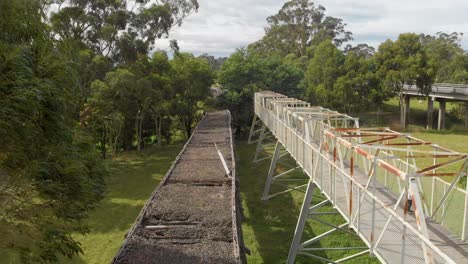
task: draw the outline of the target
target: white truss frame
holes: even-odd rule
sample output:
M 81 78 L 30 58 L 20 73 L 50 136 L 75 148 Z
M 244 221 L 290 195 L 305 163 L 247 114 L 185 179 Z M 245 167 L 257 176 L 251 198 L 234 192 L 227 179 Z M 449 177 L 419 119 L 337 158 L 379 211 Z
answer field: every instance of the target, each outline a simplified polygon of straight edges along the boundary
M 266 182 L 262 200 L 267 200 L 279 194 L 302 188 L 302 184 L 275 194 L 269 194 L 271 184 L 284 174 L 274 175 L 276 164 L 283 154 L 279 151 L 282 147 L 295 159 L 297 163 L 310 178 L 305 191 L 305 196 L 288 257 L 287 263 L 293 263 L 298 253 L 332 263 L 339 263 L 367 253 L 377 256 L 381 262 L 387 262 L 379 253 L 378 249 L 391 220 L 398 221 L 403 227 L 402 234 L 401 262 L 405 262 L 405 248 L 407 233 L 417 238 L 424 252 L 425 263 L 435 263 L 435 259 L 450 263 L 455 263 L 429 240 L 425 219 L 429 211 L 433 217 L 444 206 L 449 193 L 456 188 L 456 184 L 466 173 L 468 155 L 448 150 L 444 148 L 386 128 L 374 128 L 364 129 L 360 128 L 358 119 L 321 107 L 311 107 L 308 103 L 268 91 L 255 94 L 255 115 L 249 137 L 249 143 L 253 143 L 252 138 L 255 133 L 260 131 L 254 161 L 259 162 L 258 156 L 262 152 L 267 128 L 277 140 Z M 328 260 L 310 253 L 318 249 L 307 247 L 337 230 L 343 231 L 345 226 L 354 229 L 354 233 L 360 236 L 369 248 L 339 260 Z M 322 192 L 347 222 L 340 226 L 332 226 L 332 229 L 302 243 L 302 235 L 306 221 L 311 215 L 318 214 L 313 210 L 324 203 L 311 206 L 314 186 L 322 186 Z M 422 190 L 419 181 L 420 177 L 441 175 L 436 170 L 462 162 L 462 165 L 438 205 L 434 208 L 434 197 L 431 198 L 430 209 L 424 206 L 420 194 Z M 398 201 L 391 208 L 375 196 L 377 171 L 385 170 L 385 182 L 390 175 L 396 176 L 400 192 Z M 371 239 L 364 237 L 360 232 L 361 205 L 365 197 L 372 200 L 372 232 Z M 398 215 L 397 208 L 410 191 L 418 221 L 417 230 L 406 221 L 406 202 L 403 218 Z M 383 207 L 388 215 L 385 226 L 379 234 L 374 234 L 375 206 Z M 338 205 L 336 194 L 337 184 L 342 184 L 349 206 L 345 209 Z M 433 158 L 435 165 L 427 168 L 418 169 L 415 161 L 419 158 Z M 367 184 L 362 185 L 353 178 L 355 168 L 364 171 L 368 176 Z M 327 164 L 331 179 L 328 189 L 324 190 L 322 170 L 324 163 Z M 416 149 L 417 146 L 433 146 L 433 151 Z M 437 164 L 437 158 L 452 158 L 452 160 Z M 319 250 L 344 250 L 357 248 L 323 248 Z M 353 202 L 353 190 L 357 192 L 357 203 Z M 260 119 L 263 128 L 255 131 Z M 401 138 L 407 143 L 393 142 Z M 463 237 L 467 227 L 463 226 Z M 364 141 L 368 137 L 373 140 Z

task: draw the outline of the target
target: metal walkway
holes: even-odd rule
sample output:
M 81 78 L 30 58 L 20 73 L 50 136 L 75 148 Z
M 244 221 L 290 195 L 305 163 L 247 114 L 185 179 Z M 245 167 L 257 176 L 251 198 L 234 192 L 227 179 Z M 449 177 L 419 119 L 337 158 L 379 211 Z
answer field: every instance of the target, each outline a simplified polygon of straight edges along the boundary
M 306 102 L 268 91 L 255 93 L 255 114 L 248 142 L 257 142 L 254 163 L 271 157 L 262 157 L 264 146 L 269 139 L 276 143 L 262 199 L 267 200 L 286 192 L 305 189 L 305 196 L 288 257 L 287 263 L 294 263 L 298 254 L 308 256 L 329 263 L 340 263 L 364 254 L 374 255 L 383 263 L 466 263 L 468 256 L 468 243 L 463 242 L 467 237 L 468 201 L 467 191 L 456 186 L 462 178 L 467 176 L 468 156 L 387 128 L 360 128 L 358 119 L 321 107 L 312 107 Z M 350 254 L 342 259 L 330 260 L 314 254 L 320 248 L 314 248 L 314 243 L 336 231 L 357 234 L 368 247 L 355 252 L 360 248 L 330 248 L 324 250 L 349 250 Z M 271 193 L 271 186 L 279 181 L 283 183 L 289 180 L 285 176 L 289 171 L 274 175 L 277 162 L 286 155 L 290 155 L 309 178 L 308 185 L 301 184 L 276 193 Z M 347 222 L 337 227 L 319 218 L 328 212 L 316 211 L 326 203 L 331 203 Z M 304 227 L 309 218 L 330 226 L 330 230 L 313 238 L 303 238 Z M 313 189 L 317 187 L 328 200 L 317 203 L 313 200 Z M 438 177 L 451 176 L 453 180 L 449 184 Z M 412 203 L 413 213 L 408 213 L 408 203 Z M 253 141 L 254 135 L 259 135 L 257 140 Z

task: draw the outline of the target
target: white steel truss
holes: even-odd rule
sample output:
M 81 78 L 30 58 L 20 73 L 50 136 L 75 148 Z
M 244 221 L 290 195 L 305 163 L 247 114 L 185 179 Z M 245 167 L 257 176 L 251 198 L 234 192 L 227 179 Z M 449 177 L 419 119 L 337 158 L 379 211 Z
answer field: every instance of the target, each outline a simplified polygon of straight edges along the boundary
M 468 155 L 450 150 L 386 128 L 360 128 L 358 119 L 318 106 L 311 106 L 305 102 L 268 91 L 255 93 L 255 116 L 249 136 L 249 144 L 255 132 L 260 133 L 257 145 L 254 161 L 258 161 L 272 157 L 262 199 L 267 200 L 279 194 L 305 187 L 305 196 L 288 257 L 288 263 L 294 263 L 297 254 L 309 256 L 330 263 L 340 263 L 367 253 L 374 255 L 382 262 L 401 263 L 421 262 L 430 263 L 456 263 L 448 256 L 430 241 L 426 220 L 429 215 L 432 220 L 444 220 L 448 197 L 455 192 L 464 194 L 464 206 L 461 238 L 466 239 L 467 234 L 468 204 L 467 191 L 457 187 L 457 183 L 467 175 Z M 338 260 L 330 260 L 313 254 L 318 248 L 310 247 L 316 242 L 334 232 L 351 232 L 360 237 L 368 247 Z M 301 184 L 278 193 L 270 194 L 270 185 L 290 171 L 274 175 L 276 164 L 280 158 L 288 153 L 294 158 L 298 165 L 297 169 L 301 169 L 309 178 L 307 185 Z M 332 225 L 315 217 L 324 213 L 314 211 L 327 202 L 331 203 L 347 222 L 339 226 Z M 306 222 L 310 218 L 330 226 L 330 230 L 313 238 L 303 241 L 302 236 Z M 274 155 L 258 159 L 267 134 L 276 139 Z M 317 186 L 328 200 L 312 205 L 313 191 Z M 408 201 L 413 203 L 415 224 L 408 220 Z M 452 182 L 446 185 L 440 184 L 440 179 L 436 176 L 453 176 Z M 389 200 L 382 196 L 382 190 L 394 193 L 397 199 Z M 435 198 L 434 191 L 440 185 L 444 186 L 444 193 Z M 425 192 L 428 177 L 432 183 L 430 198 Z M 321 248 L 320 250 L 352 250 L 356 252 L 357 248 Z M 255 130 L 261 121 L 262 129 Z M 419 250 L 425 254 L 415 254 Z

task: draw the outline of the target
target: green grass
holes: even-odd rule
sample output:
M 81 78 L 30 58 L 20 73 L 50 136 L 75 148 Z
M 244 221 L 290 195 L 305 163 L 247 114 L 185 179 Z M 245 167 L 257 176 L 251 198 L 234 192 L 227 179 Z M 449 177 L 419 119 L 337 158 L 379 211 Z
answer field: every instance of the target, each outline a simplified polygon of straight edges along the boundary
M 258 163 L 252 163 L 252 159 L 255 152 L 255 144 L 248 145 L 243 141 L 236 142 L 237 170 L 237 174 L 240 179 L 240 187 L 245 219 L 242 226 L 245 244 L 251 251 L 251 255 L 247 257 L 248 263 L 285 263 L 294 232 L 303 198 L 303 193 L 295 191 L 274 197 L 267 203 L 261 201 L 265 181 L 271 160 L 265 160 Z M 346 247 L 365 246 L 357 236 L 338 231 L 312 246 L 317 247 Z M 304 240 L 329 230 L 330 228 L 313 220 L 309 220 L 305 229 Z M 340 251 L 321 251 L 315 252 L 322 257 L 336 260 L 350 253 L 355 253 L 359 251 Z M 378 261 L 367 254 L 351 261 L 348 263 L 378 263 Z M 345 223 L 344 219 L 338 215 L 326 215 L 319 218 L 337 224 Z M 322 263 L 317 260 L 299 256 L 296 263 Z M 317 192 L 313 199 L 313 204 L 323 200 Z M 301 172 L 292 173 L 289 177 L 296 178 L 303 176 Z M 278 167 L 277 173 L 288 169 L 287 164 Z M 332 211 L 331 206 L 324 206 L 320 211 Z M 289 157 L 286 162 L 294 166 L 294 161 Z M 277 186 L 276 191 L 281 189 Z
M 76 235 L 75 237 L 81 243 L 84 254 L 78 256 L 70 260 L 65 258 L 61 263 L 85 263 L 94 264 L 109 263 L 123 242 L 124 236 L 132 225 L 141 209 L 151 193 L 159 183 L 169 168 L 171 164 L 181 149 L 181 144 L 177 145 L 172 145 L 146 150 L 141 153 L 132 152 L 124 153 L 108 163 L 110 170 L 110 174 L 108 186 L 108 192 L 105 197 L 100 203 L 97 209 L 91 213 L 88 221 L 90 233 L 86 235 Z

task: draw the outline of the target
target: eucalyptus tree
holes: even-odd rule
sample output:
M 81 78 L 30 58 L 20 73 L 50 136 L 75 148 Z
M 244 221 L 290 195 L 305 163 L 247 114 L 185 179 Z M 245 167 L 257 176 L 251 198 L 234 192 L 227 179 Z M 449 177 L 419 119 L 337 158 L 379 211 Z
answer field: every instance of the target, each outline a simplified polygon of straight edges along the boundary
M 54 0 L 58 5 L 58 11 L 51 13 L 50 21 L 57 38 L 61 40 L 72 39 L 80 41 L 99 54 L 119 60 L 124 60 L 132 54 L 131 50 L 137 51 L 146 55 L 157 39 L 168 37 L 170 29 L 175 26 L 180 26 L 184 18 L 193 12 L 198 10 L 199 6 L 197 0 L 161 0 L 154 2 L 147 0 L 112 0 L 108 1 L 96 0 Z
M 260 51 L 268 53 L 272 51 L 280 51 L 284 55 L 291 53 L 298 57 L 307 56 L 307 48 L 318 44 L 327 39 L 332 39 L 334 44 L 338 46 L 352 39 L 352 33 L 344 29 L 346 25 L 342 19 L 324 15 L 326 10 L 322 5 L 315 5 L 311 0 L 291 0 L 284 4 L 278 13 L 267 18 L 268 25 L 265 30 L 265 36 L 259 41 L 251 45 Z

